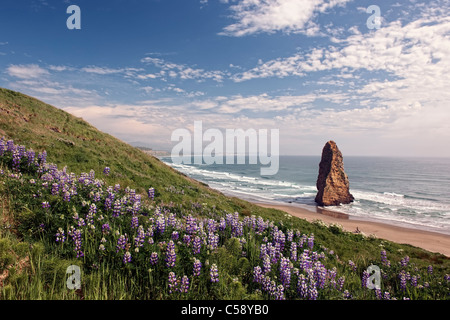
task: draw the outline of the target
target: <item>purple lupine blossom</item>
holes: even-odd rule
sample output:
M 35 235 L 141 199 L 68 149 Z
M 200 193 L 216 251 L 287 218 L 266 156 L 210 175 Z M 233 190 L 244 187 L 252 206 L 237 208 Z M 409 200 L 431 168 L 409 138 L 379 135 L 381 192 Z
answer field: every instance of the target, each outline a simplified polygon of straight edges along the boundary
M 189 278 L 185 275 L 184 275 L 181 280 L 180 289 L 178 290 L 182 293 L 187 293 L 189 289 Z
M 202 265 L 201 261 L 197 259 L 194 259 L 193 271 L 193 275 L 196 276 L 200 276 L 201 269 Z
M 97 210 L 97 208 L 95 204 L 94 203 L 90 205 L 88 213 L 86 216 L 86 219 L 88 223 L 93 224 L 94 222 L 94 215 L 96 214 Z
M 110 168 L 109 167 L 105 167 L 103 171 L 103 173 L 107 176 L 108 176 L 110 172 Z
M 151 256 L 150 257 L 150 264 L 152 265 L 156 265 L 158 261 L 158 253 L 156 252 L 152 252 Z
M 171 237 L 171 239 L 175 241 L 179 239 L 179 235 L 178 231 L 173 231 Z
M 156 220 L 156 229 L 160 234 L 164 233 L 166 226 L 166 224 L 164 216 L 159 216 Z
M 400 264 L 402 267 L 406 267 L 408 265 L 410 257 L 409 259 L 409 256 L 405 256 L 400 262 Z
M 139 220 L 137 216 L 133 216 L 131 220 L 131 228 L 134 229 L 138 228 L 139 222 Z
M 429 274 L 433 274 L 433 269 L 432 265 L 430 265 L 427 267 L 427 271 Z
M 121 200 L 117 199 L 114 203 L 113 213 L 113 217 L 117 217 L 122 214 L 122 204 Z
M 57 183 L 53 183 L 52 185 L 51 192 L 52 195 L 58 195 L 59 193 L 59 185 Z
M 135 240 L 135 246 L 138 248 L 143 246 L 145 241 L 145 233 L 143 227 L 144 226 L 139 226 L 137 233 L 137 235 L 134 240 Z
M 63 229 L 62 228 L 58 228 L 58 232 L 56 234 L 56 242 L 64 243 L 66 239 L 66 237 Z
M 289 259 L 282 257 L 280 263 L 280 280 L 284 288 L 289 288 L 291 279 L 291 270 L 290 263 Z
M 35 152 L 31 149 L 27 151 L 27 165 L 30 166 L 34 163 L 35 157 Z
M 210 249 L 213 250 L 217 248 L 218 246 L 219 240 L 219 236 L 218 234 L 210 233 L 208 235 L 208 244 Z
M 290 251 L 290 259 L 293 261 L 297 261 L 297 243 L 295 242 L 291 242 Z
M 308 287 L 307 283 L 306 278 L 303 274 L 298 275 L 297 291 L 300 297 L 306 299 L 308 296 Z
M 406 291 L 406 285 L 407 283 L 406 274 L 403 269 L 399 274 L 398 276 L 400 280 L 400 288 L 402 291 Z
M 320 288 L 321 289 L 325 287 L 325 283 L 327 275 L 327 270 L 323 265 L 321 262 L 318 261 L 314 263 L 314 277 L 316 281 L 316 287 Z
M 390 262 L 387 258 L 386 252 L 383 248 L 383 250 L 381 250 L 381 259 L 382 265 L 389 267 L 390 267 Z
M 342 291 L 344 284 L 345 280 L 345 276 L 341 276 L 337 281 L 337 289 L 340 291 Z
M 169 293 L 171 294 L 177 291 L 178 290 L 177 286 L 178 284 L 176 276 L 174 272 L 170 272 L 169 275 L 168 282 L 169 280 Z
M 116 252 L 119 252 L 120 250 L 124 250 L 127 244 L 128 240 L 128 238 L 126 234 L 125 235 L 121 235 L 118 240 L 116 247 Z
M 83 218 L 79 218 L 77 222 L 77 225 L 80 227 L 87 225 L 86 224 Z
M 50 208 L 50 204 L 46 201 L 42 202 L 42 208 L 45 209 L 49 209 Z
M 219 225 L 218 227 L 220 231 L 224 231 L 226 228 L 226 220 L 222 217 L 220 220 Z
M 71 193 L 69 191 L 65 191 L 63 195 L 63 201 L 68 202 L 70 202 L 71 198 Z
M 276 301 L 277 300 L 285 300 L 284 293 L 284 289 L 283 284 L 282 286 L 281 284 L 277 286 L 275 291 L 273 295 Z
M 271 262 L 270 258 L 268 254 L 265 254 L 265 255 L 262 260 L 263 260 L 263 270 L 264 274 L 266 274 L 270 272 L 271 270 Z
M 198 228 L 198 226 L 196 220 L 192 215 L 188 215 L 188 217 L 186 217 L 186 233 L 190 235 L 191 235 L 195 234 Z
M 312 249 L 314 245 L 314 234 L 311 234 L 309 238 L 307 239 L 309 248 Z
M 260 266 L 255 266 L 253 272 L 253 281 L 261 284 L 263 280 L 264 275 L 263 274 L 262 270 Z
M 73 229 L 69 234 L 74 242 L 75 246 L 75 248 L 74 249 L 77 254 L 76 258 L 82 257 L 85 255 L 81 249 L 82 247 L 81 230 L 75 229 Z
M 124 264 L 130 263 L 131 262 L 131 258 L 132 258 L 131 254 L 128 250 L 127 253 L 126 251 L 123 257 L 123 260 Z
M 199 254 L 201 249 L 201 238 L 199 236 L 195 236 L 194 240 L 193 241 L 193 252 L 194 256 L 195 254 Z
M 414 276 L 411 276 L 410 280 L 411 284 L 413 287 L 417 287 L 418 283 L 418 278 L 415 274 Z
M 210 269 L 210 280 L 212 283 L 216 283 L 219 282 L 219 276 L 218 269 L 216 264 L 212 264 L 211 268 Z
M 361 284 L 362 288 L 367 288 L 367 282 L 368 280 L 370 275 L 368 271 L 366 270 L 364 270 L 362 276 Z
M 104 224 L 102 226 L 102 234 L 109 234 L 110 230 L 110 227 L 108 223 Z
M 151 187 L 151 188 L 148 189 L 148 195 L 149 199 L 154 200 L 155 193 L 155 189 Z
M 351 260 L 348 261 L 350 268 L 351 266 L 352 270 L 356 272 L 357 268 L 356 264 Z
M 166 266 L 169 267 L 173 267 L 175 266 L 176 258 L 175 245 L 173 241 L 171 240 L 170 240 L 167 245 L 166 258 Z

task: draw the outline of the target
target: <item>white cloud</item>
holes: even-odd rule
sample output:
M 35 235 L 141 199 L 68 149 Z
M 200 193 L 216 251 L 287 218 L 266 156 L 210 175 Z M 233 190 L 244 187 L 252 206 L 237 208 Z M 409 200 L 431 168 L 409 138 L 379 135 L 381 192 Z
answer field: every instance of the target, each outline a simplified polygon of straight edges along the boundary
M 42 68 L 35 64 L 30 64 L 26 65 L 10 65 L 7 69 L 6 71 L 8 75 L 18 78 L 23 79 L 29 79 L 38 78 L 44 76 L 48 74 L 47 70 Z
M 209 71 L 199 68 L 195 68 L 188 66 L 184 64 L 178 64 L 166 61 L 160 58 L 146 57 L 141 59 L 141 63 L 151 64 L 161 69 L 159 76 L 163 77 L 167 74 L 170 78 L 179 78 L 183 80 L 196 80 L 200 82 L 204 81 L 208 79 L 218 82 L 222 82 L 228 74 L 222 71 L 216 70 Z
M 233 13 L 232 18 L 237 21 L 236 23 L 226 26 L 220 34 L 230 36 L 245 36 L 257 33 L 271 33 L 279 31 L 287 33 L 303 33 L 310 36 L 318 34 L 319 30 L 318 25 L 312 21 L 317 15 L 337 6 L 342 6 L 352 0 L 241 0 L 236 4 L 229 7 Z

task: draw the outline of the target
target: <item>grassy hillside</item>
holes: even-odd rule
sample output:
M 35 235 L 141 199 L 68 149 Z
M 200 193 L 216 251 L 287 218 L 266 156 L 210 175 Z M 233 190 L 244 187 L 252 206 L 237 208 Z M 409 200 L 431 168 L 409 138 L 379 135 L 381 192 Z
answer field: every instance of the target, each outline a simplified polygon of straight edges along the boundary
M 339 227 L 306 222 L 277 210 L 262 208 L 242 200 L 228 197 L 172 169 L 157 159 L 93 127 L 81 119 L 23 94 L 0 88 L 0 299 L 279 299 L 366 299 L 387 298 L 448 299 L 450 260 L 444 256 L 413 247 L 342 231 Z M 364 286 L 365 270 L 372 263 L 382 267 L 383 283 L 381 291 L 370 290 Z M 83 269 L 82 288 L 76 291 L 66 289 L 66 267 L 76 264 Z M 154 188 L 156 196 L 148 197 L 148 188 Z M 47 152 L 46 162 L 38 155 Z M 105 166 L 110 168 L 109 174 L 104 173 Z

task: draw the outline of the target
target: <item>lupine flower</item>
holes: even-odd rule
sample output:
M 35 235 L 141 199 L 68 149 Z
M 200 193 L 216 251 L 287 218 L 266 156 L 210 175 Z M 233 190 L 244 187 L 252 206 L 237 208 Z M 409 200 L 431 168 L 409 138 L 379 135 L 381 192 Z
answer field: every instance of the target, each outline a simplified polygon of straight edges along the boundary
M 152 253 L 150 257 L 150 261 L 151 265 L 153 265 L 157 264 L 158 260 L 158 256 L 157 252 L 152 252 Z
M 310 249 L 312 249 L 314 245 L 314 234 L 311 234 L 309 238 L 308 239 L 308 245 Z
M 139 224 L 139 220 L 137 216 L 133 216 L 131 220 L 131 227 L 132 229 L 136 229 L 137 228 Z
M 107 176 L 108 176 L 110 172 L 110 168 L 109 167 L 105 167 L 103 171 L 103 173 Z
M 74 242 L 75 246 L 74 250 L 75 250 L 77 254 L 77 258 L 85 256 L 82 250 L 81 249 L 82 245 L 81 234 L 81 230 L 75 229 L 73 230 L 71 230 L 71 232 L 69 234 Z
M 260 266 L 255 266 L 253 272 L 253 281 L 258 283 L 262 283 L 264 275 L 263 276 L 262 270 Z
M 166 256 L 166 266 L 169 267 L 173 267 L 175 266 L 176 258 L 175 245 L 173 241 L 171 239 L 168 243 L 167 247 Z
M 118 240 L 116 248 L 117 249 L 116 252 L 119 252 L 119 250 L 124 250 L 128 241 L 128 238 L 126 234 L 125 235 L 121 235 Z
M 171 294 L 177 291 L 177 280 L 176 276 L 174 272 L 170 272 L 169 275 L 169 293 Z
M 356 271 L 357 268 L 355 263 L 351 260 L 348 261 L 350 262 L 348 262 L 353 271 L 357 272 Z
M 217 248 L 219 240 L 219 236 L 218 234 L 210 233 L 208 235 L 208 244 L 210 249 L 213 250 Z
M 178 290 L 182 293 L 187 293 L 189 289 L 189 278 L 185 275 L 184 275 L 181 280 L 180 289 Z
M 173 231 L 171 236 L 172 240 L 176 241 L 176 239 L 177 241 L 179 237 L 179 233 L 177 231 Z
M 59 191 L 59 185 L 57 183 L 53 183 L 52 185 L 51 192 L 52 195 L 58 195 Z
M 117 217 L 122 214 L 122 204 L 121 200 L 117 199 L 114 203 L 113 213 L 113 217 Z
M 291 242 L 290 253 L 290 257 L 292 261 L 297 261 L 297 243 L 293 242 Z
M 308 287 L 307 283 L 306 278 L 303 274 L 298 275 L 297 291 L 301 298 L 307 298 L 308 294 Z
M 269 255 L 265 254 L 265 256 L 263 258 L 263 270 L 264 274 L 266 274 L 270 272 L 271 270 L 271 261 Z
M 291 279 L 291 272 L 290 263 L 289 259 L 282 257 L 280 263 L 280 279 L 284 288 L 289 288 Z
M 200 276 L 200 275 L 202 264 L 199 259 L 194 259 L 193 271 L 193 275 L 196 276 Z
M 366 270 L 364 270 L 362 276 L 361 285 L 364 289 L 365 288 L 367 287 L 367 282 L 369 278 L 369 276 L 370 276 L 368 271 Z
M 405 256 L 400 262 L 400 263 L 402 267 L 406 267 L 408 265 L 410 257 L 409 259 L 409 256 Z
M 143 227 L 144 226 L 139 226 L 137 233 L 137 235 L 134 240 L 135 240 L 135 246 L 138 248 L 143 246 L 145 241 L 145 233 Z
M 430 274 L 434 273 L 433 272 L 433 268 L 432 265 L 429 265 L 427 268 L 427 272 Z
M 102 227 L 102 233 L 105 234 L 109 234 L 110 230 L 110 227 L 108 223 L 107 224 L 103 224 Z
M 58 232 L 56 234 L 56 242 L 59 242 L 64 243 L 66 239 L 64 231 L 62 228 L 58 228 Z
M 201 238 L 199 236 L 195 236 L 193 243 L 193 252 L 194 256 L 195 254 L 199 254 L 201 249 Z
M 49 209 L 50 208 L 50 204 L 46 201 L 42 202 L 42 208 L 45 209 Z
M 148 197 L 152 200 L 154 200 L 155 193 L 155 189 L 153 188 L 149 188 L 148 191 Z
M 403 291 L 407 290 L 406 289 L 407 280 L 406 277 L 406 273 L 402 270 L 399 274 L 398 276 L 400 280 L 400 289 Z
M 386 252 L 384 249 L 381 252 L 381 259 L 382 265 L 389 267 L 390 267 L 390 261 L 387 259 Z
M 216 264 L 212 264 L 211 268 L 210 269 L 210 280 L 212 283 L 216 283 L 219 282 L 219 276 L 218 269 Z
M 126 264 L 130 262 L 131 262 L 131 254 L 128 250 L 127 253 L 126 251 L 123 257 L 123 261 L 125 265 Z
M 285 300 L 284 293 L 284 289 L 283 284 L 282 286 L 281 284 L 276 287 L 276 291 L 274 292 L 274 296 L 275 300 Z

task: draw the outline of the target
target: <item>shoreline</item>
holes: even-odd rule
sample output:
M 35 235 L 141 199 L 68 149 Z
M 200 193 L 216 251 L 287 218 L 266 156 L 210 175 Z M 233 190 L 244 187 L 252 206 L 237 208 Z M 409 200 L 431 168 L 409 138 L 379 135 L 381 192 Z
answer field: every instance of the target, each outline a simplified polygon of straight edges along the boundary
M 317 207 L 315 212 L 299 206 L 287 204 L 275 204 L 271 203 L 250 201 L 254 204 L 266 208 L 271 208 L 283 211 L 293 216 L 301 218 L 311 222 L 315 220 L 321 220 L 328 225 L 335 223 L 341 225 L 344 230 L 351 232 L 358 230 L 367 236 L 372 235 L 378 238 L 387 240 L 402 244 L 408 244 L 425 249 L 431 252 L 438 252 L 450 258 L 450 236 L 441 233 L 393 225 L 385 223 L 366 220 L 355 218 L 346 214 Z

